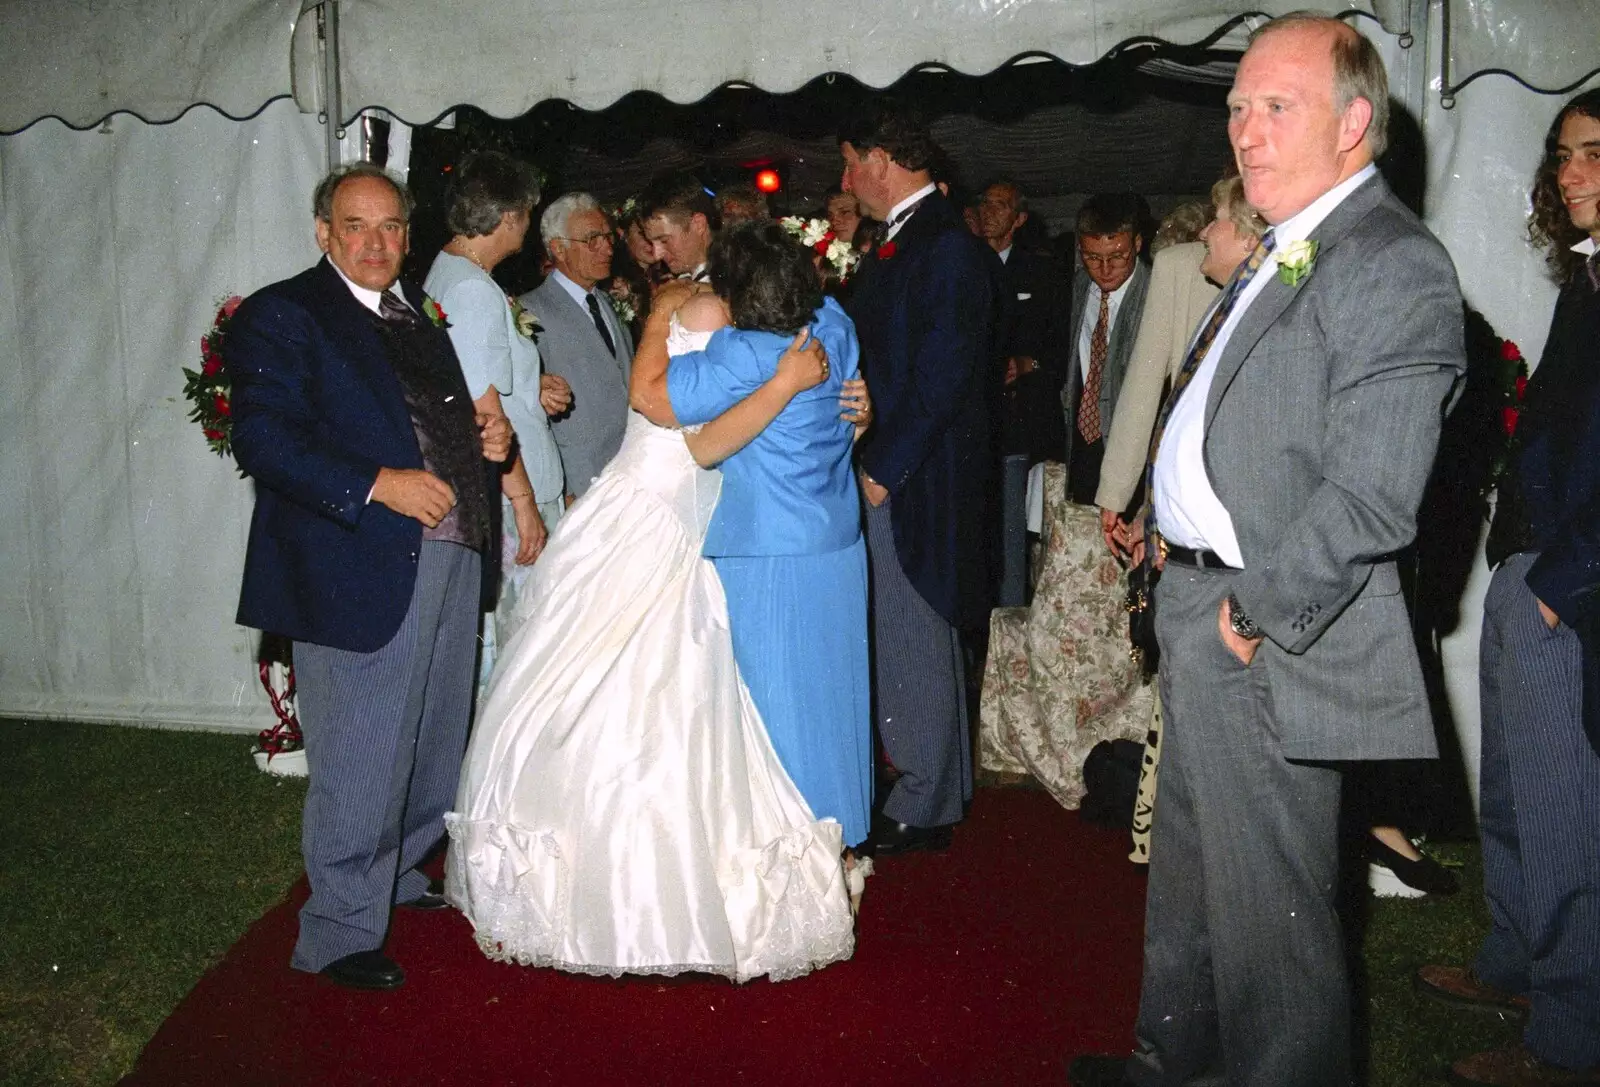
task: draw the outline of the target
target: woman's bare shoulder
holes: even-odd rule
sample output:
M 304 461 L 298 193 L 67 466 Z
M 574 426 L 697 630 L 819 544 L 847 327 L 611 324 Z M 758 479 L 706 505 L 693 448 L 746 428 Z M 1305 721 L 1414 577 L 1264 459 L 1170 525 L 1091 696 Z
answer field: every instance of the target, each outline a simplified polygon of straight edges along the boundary
M 683 303 L 677 311 L 678 321 L 686 330 L 700 332 L 713 331 L 729 324 L 729 317 L 723 302 L 714 294 L 706 292 L 695 295 Z

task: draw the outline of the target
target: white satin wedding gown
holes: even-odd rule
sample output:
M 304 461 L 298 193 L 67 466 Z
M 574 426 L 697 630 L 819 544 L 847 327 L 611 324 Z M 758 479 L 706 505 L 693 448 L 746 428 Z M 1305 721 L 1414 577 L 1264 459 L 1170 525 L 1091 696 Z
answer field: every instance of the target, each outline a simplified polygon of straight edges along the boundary
M 599 975 L 712 972 L 741 982 L 757 976 L 790 979 L 853 954 L 854 938 L 837 821 L 817 820 L 777 759 L 755 706 L 736 669 L 722 584 L 699 550 L 720 489 L 720 474 L 696 466 L 681 435 L 632 413 L 620 452 L 559 524 L 533 571 L 525 614 L 503 651 L 470 740 L 455 811 L 445 816 L 450 838 L 445 893 L 472 921 L 480 948 L 493 959 Z M 703 346 L 707 335 L 686 333 L 674 322 L 668 348 L 676 355 Z

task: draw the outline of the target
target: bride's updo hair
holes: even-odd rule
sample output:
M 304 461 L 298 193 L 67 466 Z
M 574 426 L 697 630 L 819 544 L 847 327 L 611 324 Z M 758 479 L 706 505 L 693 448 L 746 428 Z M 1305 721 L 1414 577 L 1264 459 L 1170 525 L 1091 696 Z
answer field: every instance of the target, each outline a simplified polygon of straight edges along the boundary
M 726 228 L 715 236 L 708 251 L 708 270 L 715 293 L 726 302 L 735 328 L 793 334 L 808 323 L 823 300 L 823 287 L 816 268 L 814 251 L 804 246 L 775 222 L 745 222 Z

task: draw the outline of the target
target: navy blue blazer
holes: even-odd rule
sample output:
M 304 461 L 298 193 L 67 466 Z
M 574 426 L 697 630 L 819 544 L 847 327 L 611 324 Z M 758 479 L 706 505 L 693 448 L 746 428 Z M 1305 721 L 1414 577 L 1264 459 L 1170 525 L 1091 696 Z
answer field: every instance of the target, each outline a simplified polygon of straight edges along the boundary
M 865 472 L 888 490 L 897 553 L 906 575 L 923 599 L 948 621 L 960 627 L 984 626 L 992 604 L 987 511 L 1000 383 L 996 338 L 1001 299 L 1001 266 L 988 246 L 972 235 L 946 199 L 934 191 L 922 203 L 892 241 L 865 258 L 856 274 L 849 308 L 861 345 L 861 367 L 873 397 L 876 420 L 861 444 L 860 459 Z
M 381 649 L 397 632 L 412 599 L 422 532 L 421 522 L 366 500 L 381 467 L 421 469 L 423 461 L 408 408 L 371 315 L 325 259 L 311 269 L 250 295 L 234 314 L 225 343 L 224 359 L 232 381 L 233 449 L 240 468 L 256 482 L 256 503 L 251 523 L 237 622 L 289 638 L 359 652 Z M 410 284 L 401 284 L 407 299 L 420 313 L 424 295 Z M 434 329 L 444 348 L 454 356 L 446 331 Z M 459 395 L 469 395 L 463 378 Z

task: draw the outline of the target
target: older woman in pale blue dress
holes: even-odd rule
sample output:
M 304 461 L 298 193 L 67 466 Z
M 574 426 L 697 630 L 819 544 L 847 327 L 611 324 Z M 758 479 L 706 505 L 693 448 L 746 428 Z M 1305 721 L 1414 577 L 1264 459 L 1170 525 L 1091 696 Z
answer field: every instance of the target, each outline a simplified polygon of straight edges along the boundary
M 458 167 L 448 202 L 447 224 L 455 234 L 433 263 L 424 286 L 446 315 L 448 329 L 477 411 L 505 414 L 518 438 L 518 455 L 501 478 L 503 538 L 501 592 L 494 614 L 483 623 L 480 691 L 492 672 L 497 654 L 529 603 L 523 598 L 532 566 L 564 509 L 564 473 L 546 414 L 558 414 L 571 404 L 571 392 L 562 378 L 541 375 L 541 363 L 528 320 L 494 280 L 490 272 L 503 259 L 521 250 L 540 190 L 532 167 L 491 151 L 470 157 Z

